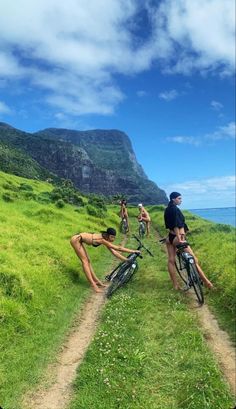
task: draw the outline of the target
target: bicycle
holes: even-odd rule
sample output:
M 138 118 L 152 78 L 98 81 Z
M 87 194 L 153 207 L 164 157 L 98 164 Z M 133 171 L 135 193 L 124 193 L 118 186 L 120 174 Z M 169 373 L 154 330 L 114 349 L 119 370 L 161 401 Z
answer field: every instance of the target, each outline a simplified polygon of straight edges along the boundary
M 139 236 L 142 240 L 143 239 L 145 235 L 146 231 L 146 225 L 144 221 L 143 220 L 139 220 L 139 229 L 138 227 Z
M 143 258 L 141 254 L 139 253 L 133 253 L 128 255 L 128 260 L 121 263 L 109 274 L 104 278 L 108 281 L 112 281 L 106 292 L 106 296 L 109 298 L 116 290 L 128 282 L 134 274 L 138 269 L 138 263 L 137 259 L 138 257 Z M 150 251 L 150 250 L 146 248 L 137 236 L 133 235 L 133 237 L 137 240 L 139 244 L 137 250 L 139 250 L 142 248 L 146 250 L 149 255 L 153 257 L 153 255 Z
M 126 218 L 124 218 L 121 220 L 120 227 L 120 231 L 121 233 L 125 234 L 127 233 L 129 229 L 128 227 L 128 223 Z
M 177 251 L 176 252 L 176 259 L 175 264 L 177 272 L 179 276 L 185 285 L 184 291 L 188 291 L 192 287 L 197 297 L 199 304 L 204 304 L 204 296 L 202 286 L 203 285 L 198 272 L 195 262 L 194 257 L 189 253 L 185 250 L 189 244 L 188 242 L 183 242 L 176 246 Z M 166 243 L 166 238 L 160 240 L 161 243 Z

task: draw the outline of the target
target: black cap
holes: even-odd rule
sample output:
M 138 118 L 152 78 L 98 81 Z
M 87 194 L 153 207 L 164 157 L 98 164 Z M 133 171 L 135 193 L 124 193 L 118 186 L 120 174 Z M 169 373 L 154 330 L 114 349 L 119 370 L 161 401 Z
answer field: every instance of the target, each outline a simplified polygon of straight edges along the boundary
M 175 199 L 180 196 L 181 196 L 181 194 L 177 192 L 172 192 L 169 197 L 170 197 L 170 200 Z
M 108 235 L 111 235 L 116 236 L 116 230 L 113 228 L 109 227 L 109 228 L 106 229 L 108 230 L 101 232 L 106 234 Z

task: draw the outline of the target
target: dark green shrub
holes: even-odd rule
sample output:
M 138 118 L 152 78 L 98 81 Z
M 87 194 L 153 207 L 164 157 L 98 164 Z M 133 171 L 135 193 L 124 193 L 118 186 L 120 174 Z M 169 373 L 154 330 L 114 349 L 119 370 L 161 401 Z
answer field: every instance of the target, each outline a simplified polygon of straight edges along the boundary
M 60 199 L 55 202 L 55 206 L 59 208 L 63 208 L 65 206 L 65 202 L 61 199 Z
M 104 212 L 103 210 L 93 206 L 90 204 L 89 203 L 86 207 L 87 212 L 89 215 L 101 218 L 105 216 Z
M 225 224 L 215 224 L 210 227 L 210 231 L 213 232 L 221 232 L 226 233 L 233 232 L 233 228 L 229 225 Z
M 52 202 L 51 196 L 50 192 L 43 192 L 39 194 L 36 199 L 37 199 L 38 202 L 43 204 L 47 204 Z
M 6 202 L 13 202 L 15 198 L 14 196 L 9 193 L 3 193 L 2 195 L 2 199 Z
M 8 181 L 10 182 L 3 183 L 3 185 L 2 185 L 4 189 L 9 190 L 16 192 L 19 190 L 18 186 L 17 186 L 13 184 L 11 183 L 13 182 Z
M 83 207 L 84 206 L 84 202 L 82 198 L 83 197 L 78 196 L 80 195 L 75 194 L 74 197 L 74 203 L 75 205 Z
M 24 192 L 24 198 L 28 200 L 34 200 L 38 197 L 37 196 L 34 192 L 29 191 L 25 191 L 27 192 Z
M 63 194 L 61 189 L 56 188 L 51 192 L 50 197 L 51 195 L 51 200 L 54 202 L 58 200 L 63 198 Z
M 105 213 L 107 210 L 104 198 L 100 196 L 92 195 L 89 197 L 88 204 L 103 210 Z
M 19 187 L 19 189 L 23 190 L 32 191 L 33 191 L 33 187 L 30 185 L 26 183 L 21 183 Z

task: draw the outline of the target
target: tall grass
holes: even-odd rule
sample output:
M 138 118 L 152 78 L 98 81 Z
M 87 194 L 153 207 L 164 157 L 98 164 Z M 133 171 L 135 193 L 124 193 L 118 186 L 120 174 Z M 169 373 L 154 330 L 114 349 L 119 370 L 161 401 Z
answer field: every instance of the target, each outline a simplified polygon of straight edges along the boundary
M 43 204 L 38 198 L 46 195 L 53 189 L 50 184 L 40 182 L 5 174 L 0 172 L 0 219 L 1 223 L 0 236 L 0 321 L 1 325 L 0 334 L 0 405 L 5 409 L 20 409 L 21 395 L 37 383 L 47 363 L 53 359 L 73 319 L 75 313 L 79 311 L 84 301 L 91 291 L 82 271 L 80 263 L 69 243 L 70 236 L 77 232 L 87 231 L 98 232 L 109 225 L 118 226 L 119 218 L 110 211 L 103 220 L 88 215 L 83 207 L 74 207 L 66 204 L 61 210 L 53 204 L 47 202 Z M 101 248 L 88 250 L 96 272 L 100 277 L 107 269 L 112 260 L 107 251 Z M 3 195 L 8 193 L 12 200 L 6 201 Z M 30 198 L 25 196 L 26 191 L 32 193 Z
M 153 259 L 143 253 L 144 259 L 139 261 L 139 269 L 131 282 L 116 292 L 106 305 L 100 327 L 78 372 L 78 377 L 74 384 L 74 397 L 69 409 L 148 409 L 223 409 L 233 407 L 233 399 L 218 367 L 199 328 L 199 324 L 193 311 L 189 310 L 185 294 L 181 294 L 173 291 L 166 269 L 166 256 L 156 244 L 156 237 L 152 236 L 145 242 L 155 255 Z M 133 240 L 129 246 L 135 245 Z M 136 224 L 132 226 L 135 231 Z
M 196 254 L 203 269 L 214 285 L 214 290 L 209 293 L 208 298 L 208 302 L 217 314 L 218 318 L 222 325 L 231 335 L 231 339 L 235 342 L 235 307 L 236 291 L 235 268 L 235 237 L 236 229 L 228 225 L 214 223 L 203 219 L 184 210 L 186 221 L 190 229 L 187 239 Z M 164 207 L 158 206 L 154 206 L 150 208 L 153 223 L 162 237 L 167 235 L 167 231 L 164 227 L 163 219 Z

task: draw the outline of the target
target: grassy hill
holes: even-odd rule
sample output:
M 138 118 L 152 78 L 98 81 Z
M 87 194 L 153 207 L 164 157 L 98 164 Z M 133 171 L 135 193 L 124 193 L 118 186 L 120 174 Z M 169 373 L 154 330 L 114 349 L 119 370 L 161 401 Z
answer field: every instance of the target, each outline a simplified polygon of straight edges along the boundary
M 1 352 L 0 371 L 0 405 L 5 409 L 20 408 L 20 396 L 36 383 L 45 365 L 53 358 L 67 331 L 71 324 L 74 315 L 90 292 L 89 286 L 81 270 L 80 264 L 69 243 L 70 236 L 75 233 L 81 231 L 99 231 L 110 225 L 117 227 L 119 218 L 110 210 L 103 219 L 88 215 L 86 207 L 78 207 L 67 204 L 62 208 L 58 208 L 54 203 L 48 203 L 48 196 L 53 189 L 52 185 L 38 181 L 26 179 L 0 172 L 0 220 L 1 224 L 0 235 L 0 320 L 1 324 L 0 335 L 0 348 Z M 99 276 L 107 271 L 112 259 L 106 250 L 101 248 L 89 251 L 96 271 Z
M 79 369 L 77 379 L 74 383 L 74 396 L 68 409 L 204 409 L 224 409 L 234 407 L 234 400 L 224 379 L 223 375 L 207 342 L 208 334 L 203 332 L 194 307 L 189 308 L 189 299 L 184 292 L 173 291 L 167 270 L 166 254 L 161 245 L 157 244 L 157 235 L 153 229 L 151 236 L 145 243 L 154 255 L 154 259 L 150 257 L 143 250 L 143 260 L 139 260 L 139 268 L 130 283 L 116 292 L 106 305 L 95 337 Z M 133 218 L 132 231 L 137 230 L 137 222 Z M 133 247 L 135 242 L 132 238 L 127 245 Z M 207 303 L 211 294 L 205 289 Z M 157 213 L 154 208 L 153 215 L 154 220 Z M 134 208 L 133 215 L 138 212 Z M 160 220 L 159 227 L 164 223 Z
M 118 206 L 110 206 L 107 211 L 103 208 L 101 213 L 90 198 L 75 195 L 69 186 L 56 188 L 48 183 L 26 179 L 0 172 L 0 320 L 0 405 L 5 409 L 22 409 L 22 396 L 36 385 L 49 362 L 54 362 L 57 353 L 73 320 L 91 291 L 83 273 L 80 264 L 69 243 L 71 235 L 80 231 L 99 231 L 109 226 L 119 227 Z M 75 395 L 70 408 L 93 409 L 105 408 L 136 409 L 192 409 L 233 407 L 232 397 L 212 354 L 209 350 L 193 311 L 189 310 L 187 297 L 183 294 L 173 292 L 166 268 L 166 255 L 157 244 L 156 234 L 154 230 L 147 244 L 155 255 L 153 259 L 146 257 L 140 262 L 140 269 L 132 282 L 113 297 L 107 305 L 97 334 L 80 369 L 79 377 L 75 384 Z M 232 335 L 232 299 L 235 289 L 232 273 L 233 263 L 233 229 L 206 222 L 190 214 L 186 214 L 192 231 L 191 241 L 201 260 L 205 259 L 209 264 L 201 263 L 216 286 L 215 293 L 207 294 L 207 301 L 224 312 L 222 319 Z M 101 248 L 88 250 L 96 272 L 101 278 L 109 270 L 112 260 L 108 251 Z M 150 209 L 154 226 L 164 235 L 163 222 L 163 207 L 155 206 Z M 133 218 L 132 233 L 137 229 L 137 220 Z M 137 216 L 137 208 L 130 209 L 130 215 Z M 67 199 L 76 202 L 77 206 L 66 203 Z M 225 253 L 231 254 L 225 263 Z M 130 241 L 129 246 L 134 247 L 134 241 Z
M 184 212 L 187 224 L 190 229 L 187 239 L 194 250 L 204 271 L 214 285 L 214 289 L 209 295 L 208 302 L 215 312 L 224 329 L 228 331 L 231 336 L 232 341 L 236 343 L 235 334 L 235 325 L 236 327 L 235 314 L 236 284 L 235 275 L 235 228 L 228 225 L 214 223 L 203 219 L 184 210 Z M 153 223 L 162 237 L 166 236 L 167 232 L 163 224 L 163 220 L 164 206 L 153 206 L 150 210 Z

